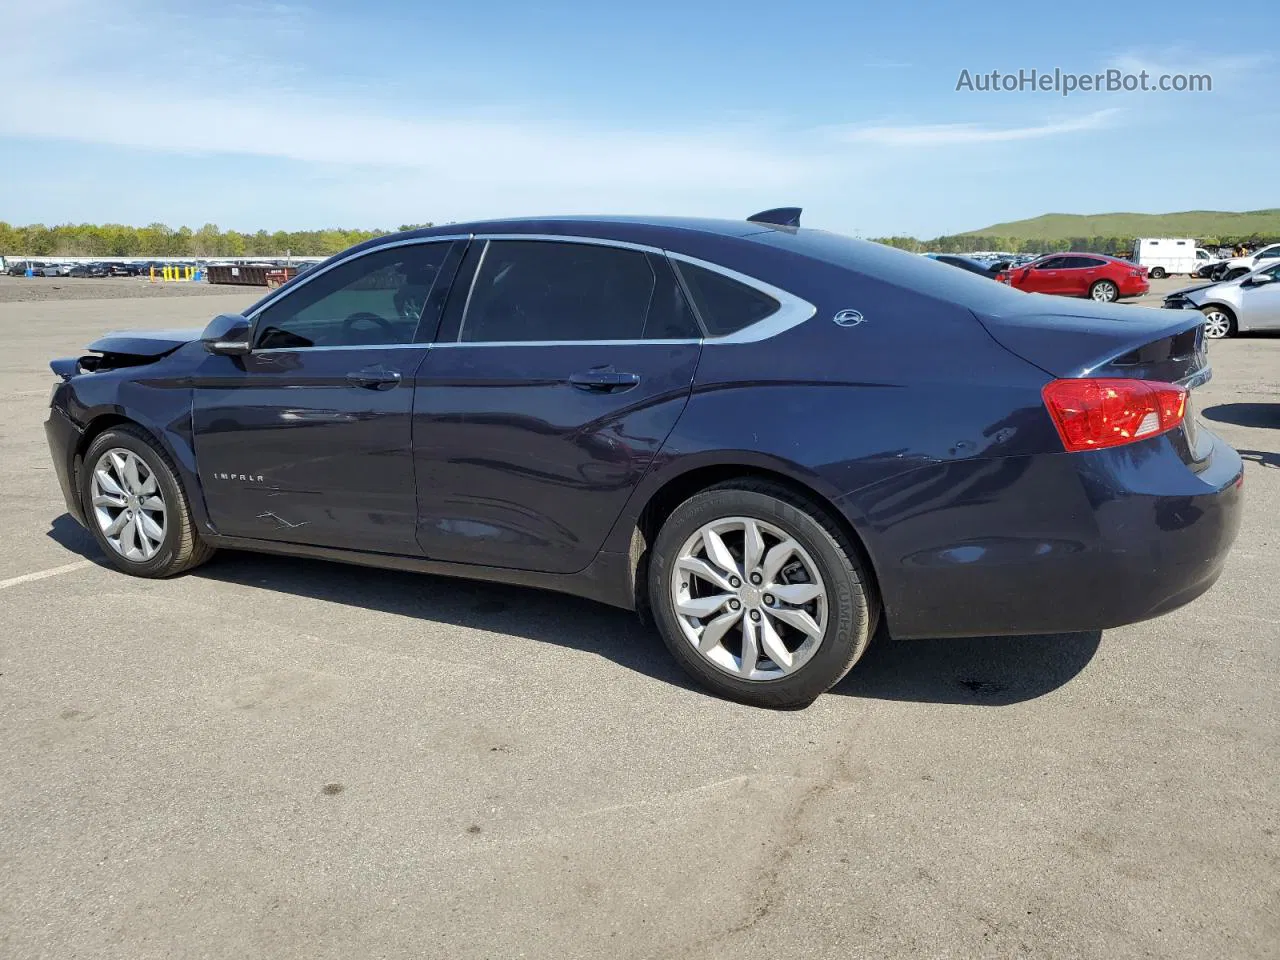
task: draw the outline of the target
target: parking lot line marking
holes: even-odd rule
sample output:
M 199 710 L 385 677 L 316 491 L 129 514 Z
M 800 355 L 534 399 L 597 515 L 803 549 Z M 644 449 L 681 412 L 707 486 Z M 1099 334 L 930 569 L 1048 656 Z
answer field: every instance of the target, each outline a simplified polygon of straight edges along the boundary
M 22 575 L 4 580 L 0 580 L 0 590 L 26 583 L 40 580 L 79 570 L 94 565 L 93 561 L 87 560 L 83 560 L 45 570 Z

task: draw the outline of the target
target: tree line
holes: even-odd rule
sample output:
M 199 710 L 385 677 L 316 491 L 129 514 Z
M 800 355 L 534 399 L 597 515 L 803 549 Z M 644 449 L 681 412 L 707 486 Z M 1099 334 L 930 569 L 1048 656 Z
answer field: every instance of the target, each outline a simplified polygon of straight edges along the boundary
M 363 241 L 392 232 L 384 229 L 363 230 L 338 228 L 304 231 L 224 231 L 211 222 L 195 230 L 185 226 L 174 229 L 158 222 L 142 227 L 114 224 L 11 225 L 0 220 L 0 256 L 167 257 L 273 257 L 290 253 L 296 256 L 328 256 Z M 907 235 L 872 238 L 877 242 L 913 252 L 968 253 L 982 251 L 1037 254 L 1057 252 L 1082 251 L 1124 256 L 1131 251 L 1134 237 L 1103 236 L 1039 239 L 963 234 L 921 240 Z M 1254 249 L 1270 239 L 1254 233 L 1249 236 L 1202 237 L 1201 244 L 1209 248 L 1243 245 Z M 429 223 L 399 225 L 398 231 L 433 226 Z
M 185 226 L 174 229 L 160 222 L 141 227 L 116 224 L 12 225 L 0 220 L 0 256 L 90 256 L 113 257 L 178 256 L 211 257 L 280 256 L 288 252 L 296 256 L 327 256 L 341 251 L 357 243 L 392 232 L 388 230 L 328 229 L 304 231 L 259 231 L 252 233 L 221 229 L 211 222 L 195 230 Z M 400 225 L 398 231 L 432 226 L 432 223 Z
M 984 251 L 1033 254 L 1069 252 L 1089 252 L 1115 256 L 1127 256 L 1133 249 L 1134 237 L 1103 236 L 1038 239 L 965 234 L 944 236 L 923 241 L 911 236 L 896 236 L 873 238 L 877 242 L 912 252 L 930 252 L 963 254 Z M 1199 244 L 1212 252 L 1216 247 L 1234 247 L 1240 243 L 1252 249 L 1275 240 L 1255 233 L 1248 236 L 1210 236 L 1199 238 Z

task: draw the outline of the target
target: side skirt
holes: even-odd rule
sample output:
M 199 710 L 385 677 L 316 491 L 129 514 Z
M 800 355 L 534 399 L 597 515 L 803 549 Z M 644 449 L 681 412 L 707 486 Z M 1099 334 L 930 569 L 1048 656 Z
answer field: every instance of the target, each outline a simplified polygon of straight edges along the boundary
M 582 571 L 572 574 L 550 574 L 534 571 L 434 561 L 427 558 L 359 551 L 313 545 L 206 534 L 202 537 L 211 545 L 220 548 L 326 560 L 356 565 L 515 585 L 574 595 L 626 610 L 635 610 L 636 604 L 631 578 L 630 558 L 623 554 L 601 553 Z

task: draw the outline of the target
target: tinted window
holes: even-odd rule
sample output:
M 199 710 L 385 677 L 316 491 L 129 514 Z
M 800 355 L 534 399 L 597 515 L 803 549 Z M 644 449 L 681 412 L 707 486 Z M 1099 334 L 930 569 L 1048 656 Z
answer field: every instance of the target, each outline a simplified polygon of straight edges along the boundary
M 656 272 L 649 256 L 642 252 L 601 245 L 550 241 L 490 240 L 478 269 L 463 318 L 459 341 L 468 342 L 589 341 L 667 338 L 680 323 L 683 310 L 688 330 L 687 311 L 672 298 L 680 292 Z M 647 328 L 652 313 L 652 330 Z
M 1273 247 L 1260 251 L 1256 256 L 1258 260 L 1280 257 L 1280 247 Z
M 277 300 L 260 313 L 256 324 L 258 348 L 302 348 L 314 346 L 348 346 L 411 343 L 425 304 L 450 246 L 449 241 L 394 247 L 365 254 L 325 272 Z
M 1042 269 L 1060 269 L 1064 267 L 1068 258 L 1062 257 L 1050 257 L 1032 264 L 1033 269 L 1041 270 Z
M 1106 265 L 1106 261 L 1097 258 L 1083 257 L 1071 258 L 1070 266 L 1074 268 L 1094 268 Z
M 683 279 L 708 335 L 713 337 L 731 334 L 765 318 L 777 311 L 780 306 L 777 300 L 758 290 L 716 272 L 681 261 L 672 261 Z

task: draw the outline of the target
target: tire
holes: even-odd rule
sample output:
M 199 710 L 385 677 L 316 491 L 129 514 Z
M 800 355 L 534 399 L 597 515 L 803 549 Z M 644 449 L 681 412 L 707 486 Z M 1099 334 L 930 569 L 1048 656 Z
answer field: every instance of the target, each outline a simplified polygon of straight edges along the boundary
M 1234 336 L 1237 332 L 1236 318 L 1227 308 L 1212 304 L 1199 308 L 1205 317 L 1204 326 L 1206 338 L 1215 340 L 1228 338 Z
M 1164 268 L 1156 267 L 1149 272 L 1150 278 L 1158 280 L 1163 279 L 1168 275 Z
M 1119 296 L 1119 291 L 1117 286 L 1113 281 L 1105 280 L 1099 280 L 1090 286 L 1088 293 L 1089 298 L 1097 302 L 1110 303 L 1115 302 Z
M 648 605 L 664 641 L 678 663 L 703 686 L 723 697 L 753 706 L 784 709 L 806 707 L 845 676 L 866 650 L 879 618 L 879 600 L 848 536 L 824 510 L 786 489 L 763 481 L 741 480 L 717 485 L 692 496 L 671 513 L 655 539 L 648 563 Z M 738 589 L 725 574 L 728 567 L 711 563 L 706 530 L 716 524 L 725 531 L 720 543 L 731 552 Z M 755 589 L 743 569 L 748 522 L 760 532 L 756 569 L 770 578 Z M 759 655 L 745 677 L 743 663 L 746 626 L 756 639 Z M 684 568 L 681 557 L 696 563 L 701 558 L 722 581 L 720 585 Z M 698 647 L 712 620 L 728 621 L 738 618 L 715 631 L 720 640 L 701 653 Z M 711 608 L 699 619 L 677 609 L 678 597 L 686 603 L 702 599 Z M 770 582 L 795 597 L 785 601 L 769 592 Z M 768 651 L 785 647 L 778 661 Z M 714 601 L 723 595 L 727 601 L 717 609 Z M 784 668 L 779 661 L 789 658 L 793 662 Z
M 94 439 L 85 453 L 79 479 L 82 508 L 91 534 L 112 564 L 127 574 L 148 578 L 166 578 L 186 571 L 206 562 L 216 551 L 200 538 L 191 515 L 189 502 L 170 456 L 144 431 L 129 424 L 108 429 Z M 114 538 L 108 535 L 113 521 L 126 517 Z M 136 483 L 131 487 L 127 470 L 132 462 Z M 160 509 L 147 509 L 159 499 Z M 157 540 L 153 535 L 157 529 L 162 533 Z M 95 495 L 102 501 L 96 506 Z

